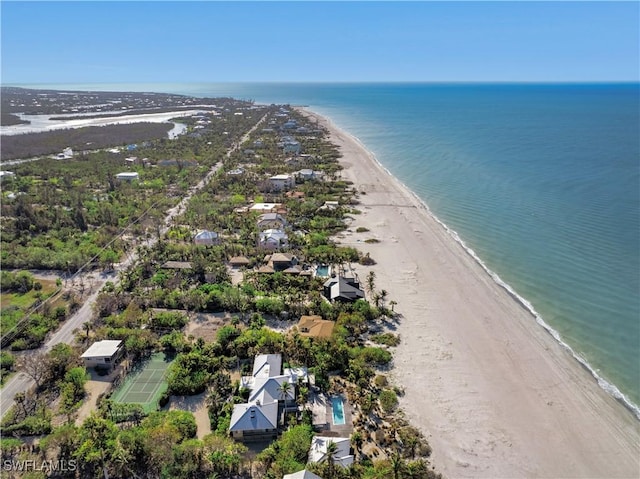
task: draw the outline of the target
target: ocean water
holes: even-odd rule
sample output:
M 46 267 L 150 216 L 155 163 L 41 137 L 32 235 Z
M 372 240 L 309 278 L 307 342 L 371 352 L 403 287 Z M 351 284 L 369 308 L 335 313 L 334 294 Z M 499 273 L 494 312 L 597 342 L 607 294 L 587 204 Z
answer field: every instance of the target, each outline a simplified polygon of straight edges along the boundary
M 590 368 L 603 386 L 640 415 L 636 405 L 640 404 L 640 85 L 634 84 L 263 84 L 120 84 L 112 85 L 46 85 L 51 88 L 156 91 L 202 96 L 228 96 L 260 102 L 308 105 L 360 139 L 390 171 L 426 202 L 433 213 L 473 251 L 480 261 L 539 315 L 541 327 L 546 326 Z

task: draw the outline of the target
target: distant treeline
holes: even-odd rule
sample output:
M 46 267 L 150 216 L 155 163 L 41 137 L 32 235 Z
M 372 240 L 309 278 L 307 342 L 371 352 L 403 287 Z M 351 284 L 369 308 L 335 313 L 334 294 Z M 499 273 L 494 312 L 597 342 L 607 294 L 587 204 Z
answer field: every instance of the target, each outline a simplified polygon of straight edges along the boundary
M 0 115 L 0 126 L 8 126 L 20 124 L 29 124 L 30 122 L 25 120 L 21 120 L 18 116 L 10 113 L 2 112 Z
M 75 129 L 67 129 L 17 135 L 6 135 L 2 137 L 2 147 L 0 153 L 0 160 L 4 161 L 60 153 L 67 147 L 71 147 L 74 151 L 91 150 L 142 142 L 167 137 L 167 133 L 174 127 L 169 123 L 146 123 L 139 123 L 84 127 Z

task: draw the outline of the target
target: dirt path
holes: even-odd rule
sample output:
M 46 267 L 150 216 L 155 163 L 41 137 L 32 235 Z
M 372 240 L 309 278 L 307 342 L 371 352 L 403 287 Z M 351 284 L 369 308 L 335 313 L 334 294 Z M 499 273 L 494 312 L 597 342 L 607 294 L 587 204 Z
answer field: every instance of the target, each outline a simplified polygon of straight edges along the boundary
M 85 385 L 86 398 L 82 405 L 78 411 L 76 421 L 76 426 L 80 426 L 83 422 L 96 408 L 98 397 L 109 389 L 116 374 L 116 371 L 113 372 L 105 376 L 99 376 L 94 370 L 90 370 L 91 378 Z
M 211 429 L 206 403 L 207 391 L 198 395 L 190 396 L 171 396 L 168 410 L 181 410 L 193 412 L 195 418 L 197 429 L 197 438 L 201 439 L 212 432 Z

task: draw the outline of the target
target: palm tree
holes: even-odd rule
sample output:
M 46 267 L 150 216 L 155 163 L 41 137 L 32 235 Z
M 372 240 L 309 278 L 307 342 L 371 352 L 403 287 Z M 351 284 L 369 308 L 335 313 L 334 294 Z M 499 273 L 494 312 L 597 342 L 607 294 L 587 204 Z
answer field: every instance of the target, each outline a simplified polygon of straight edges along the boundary
M 334 456 L 338 451 L 338 445 L 332 441 L 327 442 L 326 450 L 327 468 L 327 473 L 328 479 L 333 479 L 335 472 L 335 460 Z
M 286 407 L 286 403 L 292 387 L 290 383 L 286 380 L 281 383 L 279 387 L 280 399 L 284 402 L 283 406 L 283 410 L 282 423 L 284 426 L 284 422 Z
M 393 479 L 400 479 L 400 475 L 406 472 L 406 464 L 404 460 L 397 451 L 392 453 L 390 460 L 393 473 Z
M 366 283 L 369 294 L 373 294 L 373 293 L 375 289 L 375 282 L 376 276 L 374 271 L 369 271 L 369 272 L 366 278 Z
M 386 299 L 388 295 L 388 292 L 384 289 L 383 289 L 379 292 L 381 303 L 382 301 L 382 306 L 384 309 Z

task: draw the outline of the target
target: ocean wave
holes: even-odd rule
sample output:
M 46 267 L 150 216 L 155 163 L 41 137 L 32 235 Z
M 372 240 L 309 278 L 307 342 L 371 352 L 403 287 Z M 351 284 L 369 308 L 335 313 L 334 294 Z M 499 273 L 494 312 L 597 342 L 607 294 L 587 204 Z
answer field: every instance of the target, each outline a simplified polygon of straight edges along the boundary
M 468 246 L 455 230 L 449 227 L 432 212 L 427 203 L 405 184 L 396 177 L 380 162 L 375 154 L 367 148 L 363 142 L 356 136 L 341 129 L 343 133 L 350 137 L 364 149 L 368 152 L 377 165 L 404 188 L 421 206 L 429 216 L 437 222 L 453 240 L 457 242 L 492 279 L 495 283 L 504 289 L 508 294 L 531 314 L 539 325 L 545 329 L 563 348 L 567 350 L 578 363 L 589 372 L 596 381 L 600 388 L 619 402 L 640 420 L 640 407 L 634 403 L 614 385 L 601 376 L 589 363 L 568 344 L 564 341 L 559 333 L 547 323 L 528 300 L 518 294 L 509 284 L 502 280 L 498 274 L 490 269 L 475 252 L 472 248 Z M 331 120 L 327 118 L 330 123 L 336 126 Z

